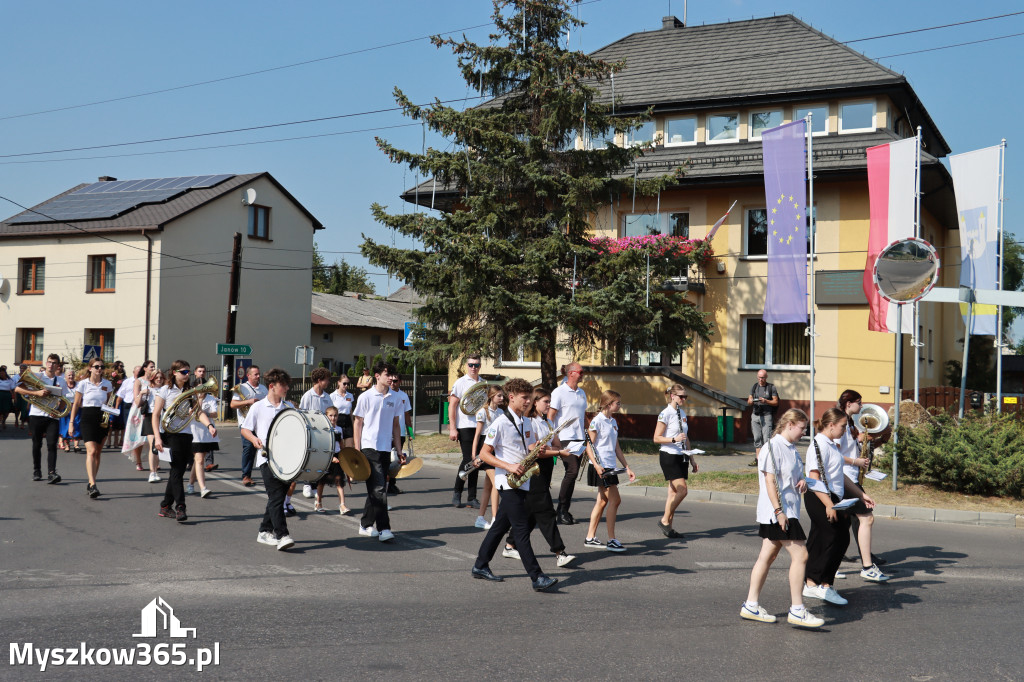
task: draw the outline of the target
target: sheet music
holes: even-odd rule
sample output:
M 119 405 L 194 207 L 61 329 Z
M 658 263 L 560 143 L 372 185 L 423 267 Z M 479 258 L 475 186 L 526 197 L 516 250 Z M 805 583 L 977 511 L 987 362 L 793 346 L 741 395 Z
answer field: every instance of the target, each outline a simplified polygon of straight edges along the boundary
M 852 507 L 860 500 L 857 498 L 850 498 L 842 500 L 841 502 L 833 504 L 833 508 L 838 511 L 844 510 L 848 508 Z
M 565 444 L 565 448 L 572 454 L 577 456 L 583 453 L 585 449 L 585 441 L 581 440 L 579 441 L 571 441 Z
M 703 454 L 706 452 L 700 449 L 692 449 L 690 450 L 682 450 L 682 454 L 686 455 L 690 455 Z
M 818 492 L 828 494 L 829 492 L 823 481 L 807 477 L 803 480 L 805 480 L 809 491 Z
M 878 470 L 873 469 L 866 473 L 864 477 L 875 481 L 879 481 L 883 480 L 887 478 L 887 474 L 882 472 Z

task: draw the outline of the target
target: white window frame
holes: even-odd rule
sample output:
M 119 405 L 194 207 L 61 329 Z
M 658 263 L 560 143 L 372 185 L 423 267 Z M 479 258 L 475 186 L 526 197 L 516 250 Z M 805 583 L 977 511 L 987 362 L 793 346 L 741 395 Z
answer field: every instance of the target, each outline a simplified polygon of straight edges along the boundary
M 839 102 L 839 133 L 844 134 L 875 131 L 877 126 L 877 104 L 875 100 L 870 99 L 868 100 L 858 100 Z M 864 104 L 870 104 L 872 108 L 871 121 L 870 127 L 862 128 L 845 128 L 843 120 L 843 110 L 845 106 L 852 105 L 862 105 Z
M 647 236 L 645 235 L 627 235 L 626 230 L 627 222 L 630 218 L 638 216 L 647 216 L 658 217 L 660 225 L 660 234 L 670 237 L 671 219 L 672 214 L 687 214 L 687 232 L 689 232 L 690 225 L 689 220 L 690 211 L 688 207 L 682 209 L 672 210 L 659 213 L 619 213 L 620 221 L 619 237 L 634 236 Z
M 625 146 L 638 146 L 647 143 L 655 144 L 658 136 L 656 122 L 652 119 L 642 123 L 641 126 L 650 126 L 651 131 L 651 135 L 650 139 L 635 139 L 633 135 L 641 129 L 636 129 L 630 130 L 624 133 Z
M 739 143 L 740 139 L 739 135 L 740 131 L 740 117 L 739 112 L 721 112 L 715 113 L 707 114 L 705 120 L 705 134 L 706 144 L 710 145 Z M 710 119 L 713 117 L 727 117 L 730 116 L 735 117 L 736 121 L 735 137 L 730 139 L 717 140 L 713 140 L 710 125 Z
M 829 107 L 828 103 L 812 103 L 803 105 L 795 105 L 793 108 L 793 122 L 805 118 L 802 116 L 798 116 L 798 110 L 803 109 L 808 110 L 818 108 L 824 108 L 825 112 L 824 118 L 825 122 L 825 127 L 824 131 L 811 133 L 813 137 L 827 136 L 830 132 L 829 119 Z M 817 119 L 816 117 L 812 117 L 812 125 Z
M 524 345 L 520 344 L 516 349 L 517 357 L 511 360 L 505 361 L 503 351 L 500 351 L 496 364 L 497 367 L 521 368 L 540 368 L 542 363 L 539 361 L 535 362 L 525 361 L 524 356 Z
M 663 131 L 664 146 L 667 147 L 693 146 L 697 144 L 698 140 L 699 127 L 697 117 L 695 116 L 682 116 L 668 117 L 665 119 Z M 682 121 L 684 120 L 693 120 L 694 134 L 692 140 L 677 142 L 672 142 L 669 136 L 668 128 L 671 121 Z
M 785 115 L 783 109 L 761 109 L 759 110 L 751 110 L 748 114 L 748 140 L 753 141 L 758 141 L 762 139 L 760 134 L 754 135 L 753 117 L 755 114 L 768 113 L 779 113 L 780 125 L 785 122 Z
M 747 320 L 762 319 L 762 315 L 743 315 L 741 319 L 741 335 L 740 364 L 739 369 L 744 370 L 779 370 L 810 371 L 810 365 L 773 364 L 767 360 L 772 357 L 774 324 L 765 322 L 765 364 L 747 364 L 746 359 L 747 355 L 746 350 L 748 344 L 747 331 Z

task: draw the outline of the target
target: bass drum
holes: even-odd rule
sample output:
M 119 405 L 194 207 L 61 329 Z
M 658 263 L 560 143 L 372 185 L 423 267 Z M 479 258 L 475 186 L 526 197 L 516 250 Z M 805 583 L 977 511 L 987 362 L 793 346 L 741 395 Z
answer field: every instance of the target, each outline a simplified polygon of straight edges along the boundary
M 269 428 L 266 446 L 269 465 L 274 476 L 284 482 L 300 481 L 311 483 L 318 481 L 327 471 L 331 463 L 335 444 L 333 427 L 327 417 L 322 413 L 286 407 L 276 415 Z

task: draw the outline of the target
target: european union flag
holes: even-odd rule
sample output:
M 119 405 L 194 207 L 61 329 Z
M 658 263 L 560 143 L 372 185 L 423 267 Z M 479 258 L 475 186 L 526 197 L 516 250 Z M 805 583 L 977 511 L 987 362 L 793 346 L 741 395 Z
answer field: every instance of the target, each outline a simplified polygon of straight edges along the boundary
M 763 318 L 765 323 L 806 323 L 808 318 L 807 297 L 807 230 L 805 120 L 800 120 L 762 132 L 762 137 L 767 213 L 767 290 Z

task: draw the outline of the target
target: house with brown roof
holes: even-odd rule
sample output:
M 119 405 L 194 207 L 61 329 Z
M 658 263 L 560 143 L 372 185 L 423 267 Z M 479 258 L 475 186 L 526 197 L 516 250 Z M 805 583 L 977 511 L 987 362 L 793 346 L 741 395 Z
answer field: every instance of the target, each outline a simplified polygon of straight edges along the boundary
M 278 365 L 294 371 L 294 346 L 309 344 L 310 297 L 313 236 L 323 225 L 268 172 L 132 180 L 101 177 L 97 182 L 80 184 L 0 223 L 0 274 L 9 281 L 0 290 L 0 357 L 5 362 L 38 364 L 50 353 L 81 356 L 86 346 L 97 347 L 103 360 L 121 359 L 129 368 L 149 357 L 165 368 L 179 358 L 217 368 L 216 344 L 225 341 L 234 233 L 241 233 L 241 260 L 235 342 L 253 346 L 252 361 L 265 366 Z

